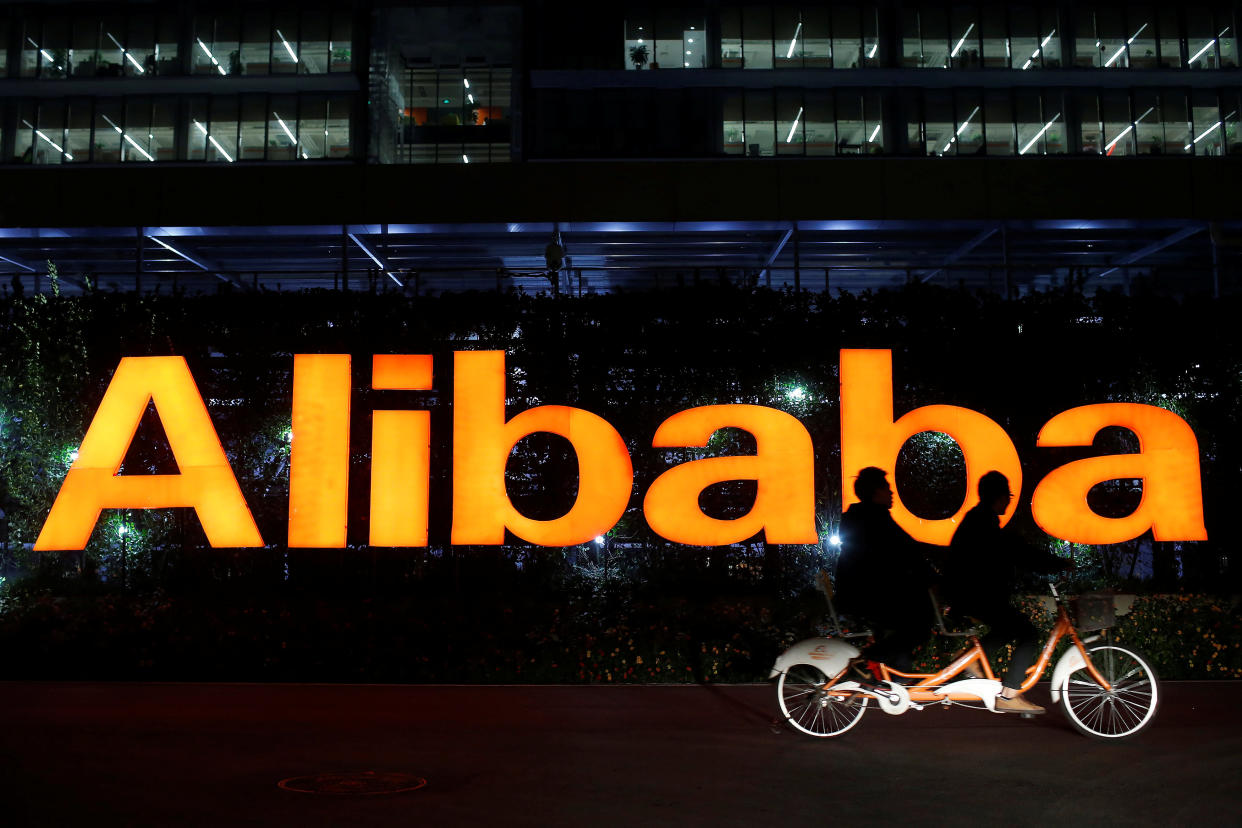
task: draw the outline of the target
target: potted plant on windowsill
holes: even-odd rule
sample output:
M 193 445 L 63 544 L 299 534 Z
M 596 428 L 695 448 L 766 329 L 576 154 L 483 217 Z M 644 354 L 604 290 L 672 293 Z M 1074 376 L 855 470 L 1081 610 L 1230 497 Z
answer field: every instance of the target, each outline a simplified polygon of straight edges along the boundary
M 630 59 L 636 70 L 640 70 L 648 63 L 649 57 L 649 50 L 647 44 L 639 44 L 630 48 L 629 53 Z

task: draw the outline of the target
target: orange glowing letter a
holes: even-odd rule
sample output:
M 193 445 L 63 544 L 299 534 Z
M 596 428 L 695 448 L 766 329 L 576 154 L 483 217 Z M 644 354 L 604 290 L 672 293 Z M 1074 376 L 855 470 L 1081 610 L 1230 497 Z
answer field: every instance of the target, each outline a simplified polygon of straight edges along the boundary
M 176 356 L 123 358 L 113 376 L 33 549 L 38 550 L 83 550 L 103 508 L 149 509 L 193 506 L 212 547 L 259 547 L 264 545 L 185 360 Z M 154 404 L 180 473 L 169 475 L 118 475 L 119 470 L 149 403 Z
M 768 543 L 810 544 L 818 541 L 815 521 L 813 444 L 809 433 L 799 420 L 783 411 L 756 405 L 733 404 L 699 407 L 677 413 L 660 425 L 653 438 L 653 447 L 705 447 L 715 431 L 735 426 L 753 434 L 758 448 L 754 456 L 711 457 L 687 462 L 665 471 L 652 483 L 645 497 L 644 512 L 650 527 L 664 538 L 679 543 L 704 546 L 725 545 L 745 540 L 762 530 Z M 703 513 L 699 506 L 699 495 L 708 485 L 733 480 L 756 480 L 758 485 L 754 506 L 744 517 L 730 520 L 715 519 Z
M 1014 493 L 1021 491 L 1022 477 L 1020 461 L 1013 443 L 1000 425 L 982 414 L 967 408 L 945 405 L 930 405 L 913 410 L 893 422 L 892 358 L 890 350 L 844 350 L 840 357 L 841 407 L 841 454 L 843 505 L 847 507 L 858 498 L 853 496 L 852 481 L 863 467 L 876 466 L 895 478 L 896 461 L 904 442 L 922 431 L 942 432 L 955 439 L 965 458 L 968 495 L 958 512 L 950 518 L 937 520 L 919 518 L 905 507 L 896 491 L 892 511 L 893 519 L 917 540 L 942 545 L 949 543 L 959 521 L 969 507 L 977 503 L 977 482 L 984 473 L 995 469 L 1006 475 Z M 1002 525 L 1008 521 L 1017 505 L 1016 498 L 1001 519 Z
M 1088 458 L 1068 463 L 1050 472 L 1036 487 L 1031 504 L 1034 519 L 1045 532 L 1071 542 L 1091 544 L 1117 543 L 1135 538 L 1150 528 L 1157 541 L 1198 541 L 1207 539 L 1203 513 L 1198 444 L 1190 426 L 1173 412 L 1157 407 L 1126 402 L 1081 406 L 1054 416 L 1041 430 L 1036 443 L 1040 446 L 1090 446 L 1099 430 L 1112 425 L 1127 428 L 1137 436 L 1141 448 L 1138 453 Z M 1123 518 L 1105 518 L 1090 510 L 1086 495 L 1094 485 L 1111 479 L 1141 478 L 1143 491 L 1141 503 L 1133 513 Z
M 501 545 L 506 527 L 521 539 L 543 546 L 564 546 L 586 542 L 614 526 L 627 507 L 632 488 L 633 471 L 629 453 L 620 435 L 605 419 L 579 408 L 552 405 L 538 406 L 505 421 L 505 355 L 503 351 L 456 352 L 454 356 L 454 427 L 452 544 Z M 577 500 L 567 514 L 545 522 L 525 517 L 514 508 L 506 492 L 505 471 L 511 450 L 522 438 L 537 432 L 557 433 L 571 442 L 578 459 L 579 480 Z

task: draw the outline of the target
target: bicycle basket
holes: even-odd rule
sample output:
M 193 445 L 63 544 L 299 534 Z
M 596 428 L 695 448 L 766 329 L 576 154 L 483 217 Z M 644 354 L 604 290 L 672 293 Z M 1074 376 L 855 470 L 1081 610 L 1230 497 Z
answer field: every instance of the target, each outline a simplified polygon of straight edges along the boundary
M 1080 595 L 1073 601 L 1076 620 L 1075 626 L 1079 632 L 1087 632 L 1101 630 L 1115 626 L 1115 609 L 1113 596 L 1109 593 L 1085 593 Z

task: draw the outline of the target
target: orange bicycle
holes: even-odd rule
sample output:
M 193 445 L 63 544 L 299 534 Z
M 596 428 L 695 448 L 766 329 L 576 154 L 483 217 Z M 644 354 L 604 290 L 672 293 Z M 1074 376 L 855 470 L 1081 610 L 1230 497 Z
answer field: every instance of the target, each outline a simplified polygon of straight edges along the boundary
M 905 673 L 880 664 L 876 681 L 850 679 L 846 673 L 861 652 L 846 639 L 865 637 L 869 632 L 805 640 L 789 648 L 777 658 L 770 678 L 778 678 L 778 702 L 787 722 L 798 731 L 816 737 L 836 737 L 856 726 L 871 703 L 887 714 L 897 715 L 934 706 L 962 706 L 996 712 L 995 701 L 1002 688 L 975 631 L 948 633 L 932 596 L 941 635 L 967 638 L 968 643 L 943 670 L 933 673 Z M 1067 636 L 1072 645 L 1059 657 L 1051 676 L 1052 703 L 1061 705 L 1073 726 L 1087 736 L 1109 740 L 1127 738 L 1140 732 L 1153 721 L 1159 702 L 1158 677 L 1147 659 L 1133 648 L 1109 639 L 1108 628 L 1112 623 L 1112 599 L 1091 625 L 1100 632 L 1082 639 L 1068 612 L 1067 601 L 1051 586 L 1057 609 L 1056 621 L 1035 665 L 1029 669 L 1020 691 L 1025 692 L 1037 683 L 1052 660 L 1056 644 Z M 838 633 L 842 630 L 834 609 L 832 614 Z M 979 677 L 959 678 L 969 670 Z

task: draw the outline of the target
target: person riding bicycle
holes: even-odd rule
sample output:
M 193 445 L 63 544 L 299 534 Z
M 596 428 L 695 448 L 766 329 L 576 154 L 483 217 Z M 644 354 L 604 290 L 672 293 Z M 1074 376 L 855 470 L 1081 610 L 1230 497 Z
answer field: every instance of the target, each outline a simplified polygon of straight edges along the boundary
M 934 573 L 923 552 L 924 546 L 909 535 L 892 518 L 893 491 L 882 468 L 868 467 L 859 471 L 854 483 L 854 491 L 859 500 L 847 509 L 840 524 L 841 551 L 836 574 L 836 590 L 842 610 L 871 622 L 875 635 L 875 641 L 863 651 L 860 659 L 884 663 L 901 672 L 913 672 L 912 651 L 928 639 L 932 618 L 928 592 Z
M 956 614 L 970 616 L 988 625 L 989 631 L 981 642 L 987 652 L 993 655 L 1006 644 L 1016 642 L 1009 668 L 1002 681 L 1003 688 L 995 709 L 1007 712 L 1044 713 L 1044 708 L 1023 698 L 1019 690 L 1030 667 L 1035 663 L 1040 639 L 1039 633 L 1027 617 L 1010 604 L 1010 595 L 1020 577 L 1031 572 L 1050 573 L 1065 569 L 1065 560 L 1023 543 L 1010 533 L 1002 531 L 999 518 L 1007 509 L 1013 496 L 1007 478 L 998 471 L 989 471 L 978 482 L 979 503 L 966 513 L 952 538 L 942 569 L 943 580 L 941 588 Z

